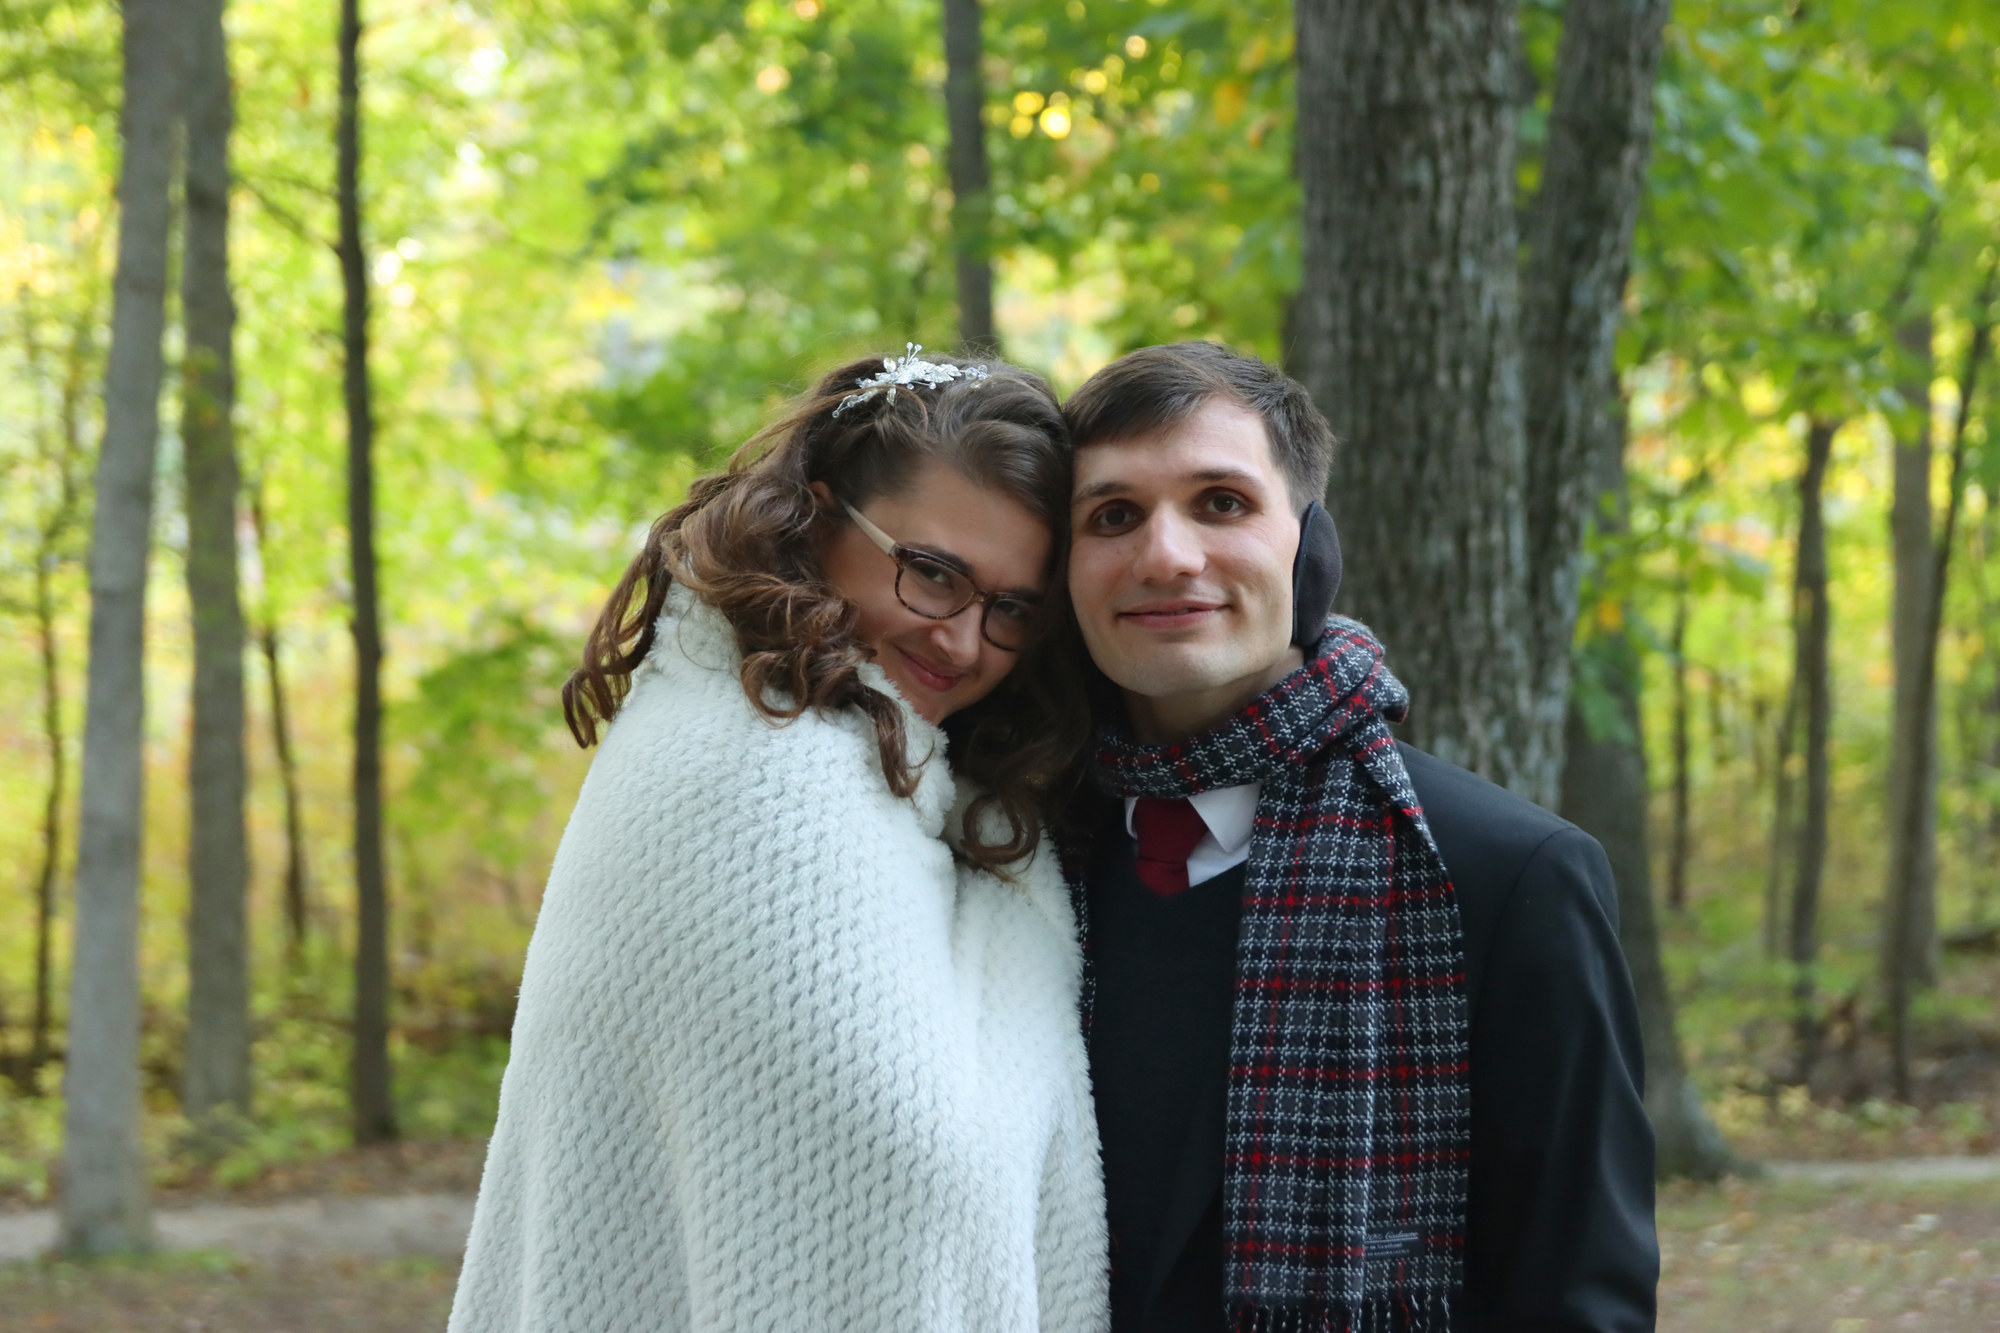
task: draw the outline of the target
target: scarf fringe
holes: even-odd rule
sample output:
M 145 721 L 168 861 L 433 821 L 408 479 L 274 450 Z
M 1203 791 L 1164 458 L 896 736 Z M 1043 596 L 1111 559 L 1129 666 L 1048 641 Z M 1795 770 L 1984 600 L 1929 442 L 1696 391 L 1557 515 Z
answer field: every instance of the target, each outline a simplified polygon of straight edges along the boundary
M 1378 1297 L 1367 1299 L 1358 1308 L 1350 1306 L 1273 1308 L 1235 1305 L 1227 1313 L 1229 1333 L 1452 1333 L 1452 1300 L 1444 1294 L 1431 1294 L 1420 1298 Z

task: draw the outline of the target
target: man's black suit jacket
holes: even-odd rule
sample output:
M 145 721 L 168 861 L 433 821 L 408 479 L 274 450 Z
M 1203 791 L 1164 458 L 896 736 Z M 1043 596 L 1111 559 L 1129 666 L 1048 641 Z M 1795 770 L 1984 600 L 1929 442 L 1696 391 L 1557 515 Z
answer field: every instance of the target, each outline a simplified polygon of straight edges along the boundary
M 1470 1013 L 1471 1155 L 1465 1289 L 1455 1308 L 1454 1333 L 1633 1333 L 1654 1328 L 1658 1258 L 1653 1215 L 1653 1141 L 1642 1103 L 1643 1060 L 1633 991 L 1618 942 L 1616 889 L 1603 851 L 1591 836 L 1518 796 L 1409 746 L 1399 748 L 1458 896 L 1464 931 Z M 1174 1182 L 1120 1180 L 1107 1152 L 1107 1189 L 1125 1200 L 1165 1198 L 1156 1253 L 1144 1281 L 1119 1283 L 1112 1333 L 1219 1333 L 1223 1328 L 1221 1194 L 1225 1067 L 1189 1072 L 1203 1090 L 1193 1100 L 1193 1125 Z M 1131 1065 L 1094 1050 L 1093 1077 L 1101 1083 Z M 1161 1049 L 1146 1053 L 1154 1065 L 1177 1057 Z M 1102 1100 L 1099 1121 L 1108 1140 L 1120 1127 L 1105 1122 Z

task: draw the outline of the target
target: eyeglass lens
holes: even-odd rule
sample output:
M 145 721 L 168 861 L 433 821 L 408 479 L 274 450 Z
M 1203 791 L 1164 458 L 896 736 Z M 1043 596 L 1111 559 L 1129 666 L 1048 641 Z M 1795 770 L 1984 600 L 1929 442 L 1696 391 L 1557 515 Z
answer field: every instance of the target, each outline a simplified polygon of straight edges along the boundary
M 899 598 L 908 609 L 930 618 L 945 619 L 965 609 L 975 596 L 975 587 L 965 575 L 945 564 L 918 553 L 904 554 L 896 583 Z M 1029 601 L 1004 595 L 990 595 L 982 608 L 982 633 L 997 647 L 1015 651 L 1025 646 L 1036 624 L 1039 608 Z

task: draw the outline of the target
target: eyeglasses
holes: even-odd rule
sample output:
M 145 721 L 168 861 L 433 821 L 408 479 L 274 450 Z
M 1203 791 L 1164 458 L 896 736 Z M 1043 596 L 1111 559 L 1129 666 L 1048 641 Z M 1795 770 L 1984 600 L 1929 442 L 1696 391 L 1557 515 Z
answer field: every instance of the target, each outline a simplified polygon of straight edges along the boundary
M 927 619 L 942 620 L 952 618 L 977 601 L 982 605 L 980 633 L 990 644 L 1005 651 L 1018 652 L 1028 646 L 1043 621 L 1040 603 L 1017 594 L 988 592 L 979 588 L 964 571 L 954 567 L 940 556 L 901 545 L 851 505 L 843 502 L 843 508 L 865 535 L 898 565 L 895 591 L 902 606 Z

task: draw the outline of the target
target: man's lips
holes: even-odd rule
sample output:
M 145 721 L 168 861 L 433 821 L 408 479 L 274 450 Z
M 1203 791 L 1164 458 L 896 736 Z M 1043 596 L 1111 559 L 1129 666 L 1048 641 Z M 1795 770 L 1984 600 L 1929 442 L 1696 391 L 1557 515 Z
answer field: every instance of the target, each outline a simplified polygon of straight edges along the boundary
M 1192 627 L 1223 611 L 1227 604 L 1195 599 L 1165 599 L 1145 603 L 1119 612 L 1118 619 L 1147 629 L 1168 630 Z
M 949 672 L 934 666 L 898 647 L 897 651 L 904 661 L 911 675 L 922 685 L 938 693 L 947 693 L 963 679 L 964 673 Z

